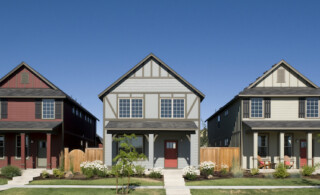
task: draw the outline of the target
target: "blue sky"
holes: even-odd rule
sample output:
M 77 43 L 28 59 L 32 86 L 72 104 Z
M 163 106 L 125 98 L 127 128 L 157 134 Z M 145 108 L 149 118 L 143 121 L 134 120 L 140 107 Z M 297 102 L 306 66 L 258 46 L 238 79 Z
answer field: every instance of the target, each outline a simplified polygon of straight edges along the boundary
M 151 52 L 155 54 L 206 95 L 205 99 L 202 104 L 201 118 L 205 120 L 213 113 L 274 64 L 283 59 L 304 74 L 316 84 L 320 85 L 319 71 L 320 67 L 320 1 L 265 0 L 239 1 L 189 1 L 185 0 L 153 1 L 132 0 L 102 1 L 70 1 L 28 1 L 2 0 L 0 4 L 0 75 L 3 76 L 22 61 L 25 61 L 59 87 L 73 97 L 95 115 L 102 120 L 102 104 L 97 95 Z M 102 123 L 98 122 L 98 133 L 102 135 Z

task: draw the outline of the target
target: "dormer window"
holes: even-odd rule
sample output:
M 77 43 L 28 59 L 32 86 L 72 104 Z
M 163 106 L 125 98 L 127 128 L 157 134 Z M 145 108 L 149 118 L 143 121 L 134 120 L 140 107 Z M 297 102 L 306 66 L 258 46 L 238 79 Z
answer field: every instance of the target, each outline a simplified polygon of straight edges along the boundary
M 21 84 L 28 84 L 29 82 L 29 74 L 26 72 L 22 73 L 21 74 Z

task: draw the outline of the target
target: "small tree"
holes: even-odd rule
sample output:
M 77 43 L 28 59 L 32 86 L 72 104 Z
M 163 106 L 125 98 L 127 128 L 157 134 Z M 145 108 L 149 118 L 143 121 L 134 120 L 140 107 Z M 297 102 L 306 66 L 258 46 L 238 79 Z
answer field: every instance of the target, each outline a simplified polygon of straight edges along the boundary
M 207 147 L 208 145 L 209 140 L 208 139 L 208 131 L 206 123 L 202 120 L 201 119 L 202 124 L 202 128 L 203 127 L 200 132 L 200 147 Z
M 123 180 L 123 176 L 127 176 L 128 177 L 127 184 L 127 188 L 126 193 L 128 193 L 129 192 L 130 178 L 134 173 L 134 161 L 136 161 L 139 159 L 146 159 L 146 157 L 143 153 L 139 154 L 136 150 L 134 146 L 132 144 L 132 140 L 136 138 L 135 134 L 127 135 L 125 134 L 122 136 L 114 139 L 119 143 L 120 149 L 118 155 L 112 160 L 117 163 L 116 167 L 114 168 L 116 172 L 118 172 L 116 176 L 120 177 L 122 181 L 123 191 L 121 192 L 124 192 Z M 117 187 L 118 185 L 118 178 L 117 180 Z M 117 192 L 118 194 L 118 190 L 117 188 Z

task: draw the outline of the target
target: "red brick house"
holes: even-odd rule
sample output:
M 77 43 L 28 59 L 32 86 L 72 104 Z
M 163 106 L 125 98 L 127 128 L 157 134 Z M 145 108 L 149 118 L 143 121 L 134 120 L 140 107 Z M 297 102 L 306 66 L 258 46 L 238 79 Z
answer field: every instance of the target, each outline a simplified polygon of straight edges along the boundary
M 76 148 L 83 149 L 86 147 L 96 147 L 96 122 L 97 118 L 69 96 L 24 62 L 23 62 L 2 78 L 0 80 L 0 167 L 8 165 L 13 165 L 23 168 L 32 168 L 45 167 L 49 169 L 58 167 L 59 163 L 59 155 L 65 146 L 71 150 Z

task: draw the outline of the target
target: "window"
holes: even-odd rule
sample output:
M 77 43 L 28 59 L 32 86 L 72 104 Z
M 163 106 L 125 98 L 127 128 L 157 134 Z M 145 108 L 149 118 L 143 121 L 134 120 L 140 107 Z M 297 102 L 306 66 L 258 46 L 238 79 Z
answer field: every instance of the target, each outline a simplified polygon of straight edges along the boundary
M 21 84 L 28 84 L 29 82 L 29 74 L 27 72 L 23 72 L 22 74 L 21 72 Z
M 55 102 L 54 99 L 43 99 L 42 104 L 42 115 L 43 119 L 54 119 L 55 109 L 55 105 L 54 107 Z
M 229 139 L 227 137 L 224 141 L 224 146 L 228 146 L 229 142 Z
M 76 110 L 76 116 L 80 115 L 79 114 L 79 110 L 77 108 Z
M 119 99 L 119 117 L 122 118 L 142 118 L 143 113 L 142 112 L 142 99 Z M 90 123 L 92 122 L 90 118 Z
M 79 117 L 82 118 L 82 112 L 80 110 Z
M 290 157 L 293 155 L 292 148 L 293 148 L 292 146 L 293 142 L 293 138 L 291 134 L 285 134 L 284 139 L 284 155 L 286 155 Z
M 73 106 L 72 111 L 72 113 L 75 114 L 75 108 Z
M 184 99 L 161 99 L 161 118 L 184 118 L 184 114 L 185 110 L 184 105 Z
M 307 113 L 307 117 L 310 118 L 318 118 L 319 116 L 319 106 L 318 108 L 319 99 L 317 98 L 307 98 L 307 102 L 306 100 L 307 106 L 306 105 Z
M 268 136 L 266 135 L 259 135 L 258 138 L 258 155 L 262 157 L 264 157 L 268 156 Z
M 262 118 L 263 116 L 263 99 L 261 98 L 251 98 L 251 117 L 254 118 Z
M 21 158 L 21 135 L 17 135 L 16 138 L 16 158 Z M 25 157 L 28 157 L 29 155 L 29 136 L 27 135 L 25 135 Z
M 5 152 L 5 137 L 2 135 L 0 135 L 0 158 L 4 158 Z
M 226 116 L 228 116 L 229 113 L 227 109 L 224 114 Z
M 176 142 L 173 142 L 170 141 L 166 142 L 166 149 L 176 149 Z
M 218 128 L 220 128 L 221 122 L 221 117 L 222 116 L 218 115 L 217 120 Z
M 136 138 L 132 139 L 129 141 L 133 146 L 139 154 L 144 153 L 144 136 L 140 135 L 137 135 Z M 121 143 L 122 142 L 118 143 L 118 151 L 123 148 L 120 147 Z

